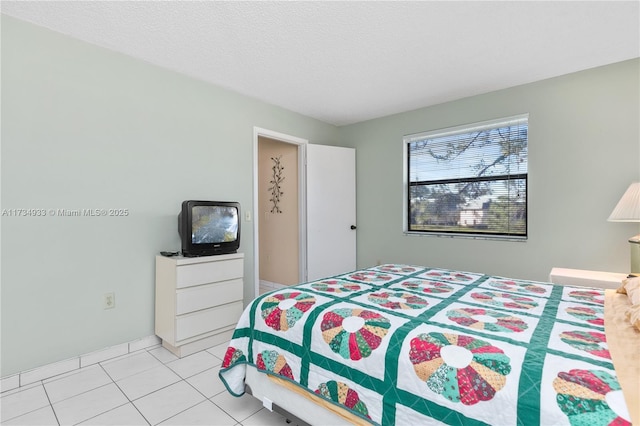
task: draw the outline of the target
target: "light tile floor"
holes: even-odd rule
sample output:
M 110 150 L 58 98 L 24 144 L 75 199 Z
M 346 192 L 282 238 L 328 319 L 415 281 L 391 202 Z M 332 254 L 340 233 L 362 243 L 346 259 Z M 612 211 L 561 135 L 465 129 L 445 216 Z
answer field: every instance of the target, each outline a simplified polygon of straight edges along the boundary
M 238 398 L 231 396 L 217 376 L 226 348 L 225 344 L 181 358 L 177 357 L 161 346 L 151 347 L 58 376 L 2 393 L 0 397 L 1 416 L 0 423 L 4 425 L 144 425 L 276 425 L 288 426 L 283 416 L 266 410 L 259 401 L 248 395 Z

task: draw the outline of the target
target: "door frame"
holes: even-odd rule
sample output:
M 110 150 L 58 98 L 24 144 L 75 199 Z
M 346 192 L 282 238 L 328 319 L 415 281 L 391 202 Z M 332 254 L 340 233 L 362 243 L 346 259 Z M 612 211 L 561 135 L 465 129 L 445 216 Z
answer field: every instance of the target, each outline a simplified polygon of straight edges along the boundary
M 309 140 L 254 126 L 253 137 L 253 207 L 254 212 L 253 216 L 254 250 L 254 297 L 259 296 L 259 284 L 260 280 L 259 265 L 259 254 L 260 250 L 259 239 L 260 214 L 255 214 L 259 208 L 258 198 L 259 194 L 258 177 L 259 166 L 258 149 L 259 137 L 265 137 L 285 143 L 296 145 L 298 149 L 298 205 L 299 227 L 298 231 L 299 247 L 299 263 L 298 267 L 299 277 L 299 282 L 305 282 L 307 275 L 307 240 L 306 236 L 307 232 L 306 213 L 306 148 Z

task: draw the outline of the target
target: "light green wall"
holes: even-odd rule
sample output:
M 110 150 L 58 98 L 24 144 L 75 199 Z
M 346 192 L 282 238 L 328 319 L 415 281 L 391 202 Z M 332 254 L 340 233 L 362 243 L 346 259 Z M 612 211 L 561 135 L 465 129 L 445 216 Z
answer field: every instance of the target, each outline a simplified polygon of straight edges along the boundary
M 178 248 L 176 217 L 181 200 L 198 198 L 236 200 L 252 210 L 253 126 L 308 139 L 314 143 L 357 147 L 358 264 L 363 267 L 379 262 L 408 262 L 544 280 L 552 266 L 625 271 L 628 263 L 627 237 L 639 232 L 636 225 L 607 223 L 606 218 L 630 181 L 639 180 L 639 60 L 632 61 L 354 125 L 338 128 L 4 16 L 2 16 L 2 54 L 1 207 L 58 209 L 127 208 L 129 217 L 2 217 L 1 328 L 2 376 L 153 334 L 154 255 L 161 250 Z M 530 112 L 530 239 L 524 243 L 403 236 L 402 231 L 402 135 L 510 115 Z M 243 222 L 241 251 L 245 253 L 245 295 L 253 294 L 253 223 Z M 102 294 L 116 292 L 116 310 L 102 310 Z
M 147 336 L 154 333 L 154 256 L 161 250 L 178 250 L 177 215 L 182 199 L 238 200 L 244 209 L 253 209 L 253 126 L 307 139 L 314 143 L 335 144 L 338 139 L 338 128 L 213 86 L 2 15 L 2 208 L 86 209 L 93 208 L 124 208 L 130 211 L 129 217 L 2 217 L 1 335 L 2 357 L 1 376 Z M 253 295 L 253 222 L 243 222 L 240 251 L 245 253 L 245 296 Z M 102 310 L 102 294 L 115 291 L 116 309 Z
M 640 59 L 616 64 L 357 124 L 340 128 L 341 141 L 357 149 L 358 266 L 365 266 L 381 262 L 404 262 L 546 281 L 553 266 L 573 268 L 627 272 L 629 267 L 629 246 L 626 239 L 640 232 L 637 224 L 612 223 L 605 221 L 629 184 L 640 179 L 640 85 Z M 402 234 L 402 151 L 402 135 L 514 115 L 529 112 L 529 237 L 527 242 L 514 242 L 407 236 Z

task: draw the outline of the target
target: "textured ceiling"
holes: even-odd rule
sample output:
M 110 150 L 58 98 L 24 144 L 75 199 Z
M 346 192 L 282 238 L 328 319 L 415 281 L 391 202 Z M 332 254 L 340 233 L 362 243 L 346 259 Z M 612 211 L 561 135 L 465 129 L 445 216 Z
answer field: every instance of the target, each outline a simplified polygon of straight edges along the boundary
M 633 58 L 640 57 L 640 2 L 635 1 L 367 1 L 261 2 L 185 1 L 4 1 L 0 2 L 2 13 L 81 39 L 335 125 L 349 124 Z

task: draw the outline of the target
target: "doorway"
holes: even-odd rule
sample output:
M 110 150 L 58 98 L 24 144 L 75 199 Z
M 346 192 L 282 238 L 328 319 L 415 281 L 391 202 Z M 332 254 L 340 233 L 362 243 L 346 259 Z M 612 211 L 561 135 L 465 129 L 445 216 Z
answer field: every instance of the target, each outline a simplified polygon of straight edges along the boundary
M 293 285 L 306 281 L 306 219 L 305 208 L 306 192 L 304 162 L 306 152 L 307 140 L 259 128 L 254 128 L 254 234 L 255 240 L 254 257 L 255 285 L 254 296 L 284 286 Z

